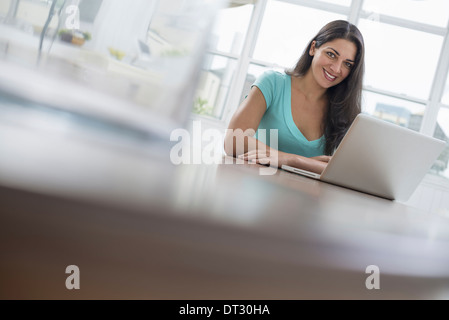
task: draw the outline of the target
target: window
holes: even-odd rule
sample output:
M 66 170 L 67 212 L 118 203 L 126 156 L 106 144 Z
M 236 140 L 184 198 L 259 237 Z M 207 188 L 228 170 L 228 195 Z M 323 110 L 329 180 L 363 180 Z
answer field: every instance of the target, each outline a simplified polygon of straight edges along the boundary
M 236 54 L 240 54 L 245 40 L 254 5 L 248 4 L 247 5 L 235 6 L 228 8 L 222 9 L 217 18 L 212 33 L 212 39 L 209 48 L 212 50 Z
M 323 0 L 321 1 L 326 2 L 330 4 L 334 4 L 348 7 L 351 5 L 352 0 Z
M 391 16 L 411 21 L 439 26 L 446 28 L 449 16 L 449 2 L 446 0 L 428 0 L 424 1 L 410 0 L 364 0 L 363 4 L 363 9 L 367 12 Z
M 449 105 L 449 73 L 446 81 L 446 85 L 445 85 L 442 99 L 442 103 L 448 105 Z
M 365 85 L 421 99 L 428 99 L 439 57 L 443 40 L 442 36 L 427 33 L 370 20 L 362 19 L 358 25 L 364 37 L 366 50 L 366 58 L 365 62 L 366 66 Z
M 311 39 L 325 23 L 338 19 L 347 20 L 357 25 L 364 36 L 366 48 L 366 71 L 364 80 L 363 111 L 389 121 L 428 135 L 434 135 L 444 140 L 449 136 L 449 78 L 447 71 L 449 52 L 448 38 L 449 34 L 449 0 L 429 0 L 425 1 L 409 0 L 388 1 L 384 0 L 322 0 L 318 1 L 302 0 L 249 0 L 247 1 L 231 1 L 231 3 L 252 3 L 224 9 L 218 20 L 210 50 L 211 54 L 221 57 L 204 69 L 217 73 L 215 66 L 220 59 L 222 65 L 229 65 L 229 73 L 225 78 L 230 81 L 225 83 L 220 92 L 221 98 L 216 101 L 209 115 L 215 118 L 225 126 L 249 91 L 252 84 L 265 70 L 272 69 L 281 71 L 294 65 Z M 448 171 L 438 170 L 438 163 L 430 172 L 448 178 Z M 447 79 L 444 89 L 434 80 L 442 78 Z
M 443 108 L 440 108 L 439 112 L 436 126 L 435 131 L 433 136 L 438 139 L 446 141 L 446 147 L 433 166 L 431 170 L 432 172 L 442 176 L 449 179 L 449 163 L 448 165 L 449 159 L 449 108 Z
M 201 73 L 194 102 L 194 107 L 193 111 L 198 114 L 219 118 L 222 116 L 223 110 L 228 94 L 229 89 L 236 67 L 236 59 L 232 59 L 223 56 L 207 54 L 202 72 Z
M 389 122 L 411 129 L 416 131 L 420 131 L 421 126 L 425 109 L 425 105 L 405 100 L 387 96 L 382 94 L 377 94 L 372 92 L 364 91 L 363 94 L 363 108 L 362 112 L 370 114 Z
M 238 5 L 231 1 L 229 7 L 221 10 L 216 20 L 209 45 L 209 49 L 201 72 L 199 85 L 194 98 L 193 113 L 218 119 L 222 119 L 225 106 L 228 99 L 232 83 L 235 79 L 235 74 L 237 67 L 237 62 L 242 51 L 254 7 L 252 4 Z
M 268 1 L 260 30 L 258 35 L 257 44 L 255 49 L 253 59 L 274 63 L 286 67 L 292 67 L 296 62 L 302 53 L 307 44 L 323 25 L 330 21 L 340 19 L 346 19 L 346 16 L 311 8 L 307 8 L 292 4 L 279 1 Z

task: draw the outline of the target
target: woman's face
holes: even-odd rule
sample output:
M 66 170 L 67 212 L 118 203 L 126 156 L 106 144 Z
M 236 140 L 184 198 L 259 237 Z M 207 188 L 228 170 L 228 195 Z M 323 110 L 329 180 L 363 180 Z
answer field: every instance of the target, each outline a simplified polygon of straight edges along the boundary
M 309 53 L 313 58 L 311 68 L 311 70 L 315 79 L 320 86 L 327 89 L 340 83 L 348 76 L 354 66 L 357 49 L 354 43 L 345 39 L 336 39 L 325 43 L 318 48 L 314 47 L 317 42 L 313 41 Z

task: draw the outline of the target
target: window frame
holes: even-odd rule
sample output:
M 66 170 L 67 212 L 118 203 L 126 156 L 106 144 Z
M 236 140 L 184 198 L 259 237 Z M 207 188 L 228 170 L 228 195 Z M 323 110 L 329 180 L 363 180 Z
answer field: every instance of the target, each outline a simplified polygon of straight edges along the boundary
M 449 21 L 446 28 L 444 28 L 423 23 L 411 21 L 382 14 L 376 14 L 376 18 L 380 22 L 410 29 L 422 31 L 444 37 L 443 43 L 439 57 L 437 68 L 431 88 L 429 99 L 425 100 L 369 86 L 364 86 L 364 90 L 375 93 L 385 95 L 427 105 L 420 132 L 427 135 L 432 135 L 435 128 L 439 109 L 441 107 L 449 107 L 441 102 L 448 73 L 449 67 Z M 266 61 L 257 60 L 252 58 L 257 41 L 257 37 L 261 27 L 266 7 L 269 0 L 259 0 L 254 2 L 254 7 L 242 51 L 240 55 L 214 50 L 208 50 L 209 54 L 237 59 L 237 70 L 229 92 L 229 97 L 224 108 L 223 116 L 218 121 L 225 123 L 229 122 L 232 115 L 238 107 L 239 99 L 249 65 L 254 64 L 271 68 L 284 68 L 287 66 L 282 66 Z M 350 7 L 333 4 L 321 1 L 303 0 L 276 0 L 306 7 L 347 15 L 349 21 L 357 26 L 360 19 L 368 19 L 374 13 L 363 10 L 363 0 L 353 0 Z
M 313 0 L 276 0 L 311 8 L 346 15 L 349 22 L 358 25 L 360 19 L 374 18 L 382 23 L 389 24 L 405 28 L 422 31 L 444 37 L 435 74 L 432 83 L 428 99 L 422 99 L 370 86 L 364 86 L 363 90 L 425 105 L 424 115 L 419 132 L 429 136 L 433 136 L 436 126 L 440 108 L 449 108 L 448 104 L 443 104 L 442 99 L 449 71 L 449 19 L 446 28 L 419 22 L 412 21 L 383 14 L 370 12 L 363 10 L 363 0 L 352 0 L 350 7 Z M 220 119 L 209 119 L 225 129 L 235 111 L 239 106 L 240 99 L 250 64 L 256 64 L 265 67 L 283 69 L 288 66 L 281 66 L 268 61 L 261 61 L 252 58 L 254 53 L 265 11 L 269 0 L 250 1 L 254 6 L 242 51 L 238 57 L 229 53 L 212 51 L 210 53 L 238 59 L 236 73 L 230 87 L 229 96 L 224 107 L 224 111 Z

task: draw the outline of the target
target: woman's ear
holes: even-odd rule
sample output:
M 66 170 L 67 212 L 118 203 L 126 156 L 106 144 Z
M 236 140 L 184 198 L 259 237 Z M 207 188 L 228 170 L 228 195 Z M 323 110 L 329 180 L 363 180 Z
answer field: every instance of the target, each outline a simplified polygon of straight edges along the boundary
M 310 56 L 314 56 L 316 48 L 315 45 L 316 45 L 316 41 L 314 40 L 313 40 L 309 50 L 309 54 Z

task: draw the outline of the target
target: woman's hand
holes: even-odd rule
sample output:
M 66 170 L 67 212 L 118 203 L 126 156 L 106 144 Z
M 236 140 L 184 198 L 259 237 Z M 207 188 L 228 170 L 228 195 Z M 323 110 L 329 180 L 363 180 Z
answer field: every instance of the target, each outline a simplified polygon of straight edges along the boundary
M 311 159 L 313 159 L 323 162 L 327 163 L 331 160 L 332 156 L 320 155 L 322 156 L 311 157 Z
M 247 161 L 251 163 L 256 163 L 258 164 L 281 168 L 283 164 L 286 165 L 313 172 L 320 174 L 326 167 L 328 163 L 332 157 L 323 155 L 315 157 L 308 158 L 300 156 L 279 151 L 275 149 L 269 148 L 267 149 L 263 149 L 253 150 L 239 156 L 239 158 Z
M 251 163 L 255 163 L 274 167 L 278 167 L 280 168 L 283 164 L 287 165 L 297 156 L 295 155 L 279 151 L 275 149 L 269 148 L 267 149 L 261 149 L 253 150 L 239 156 L 238 158 L 245 160 Z

